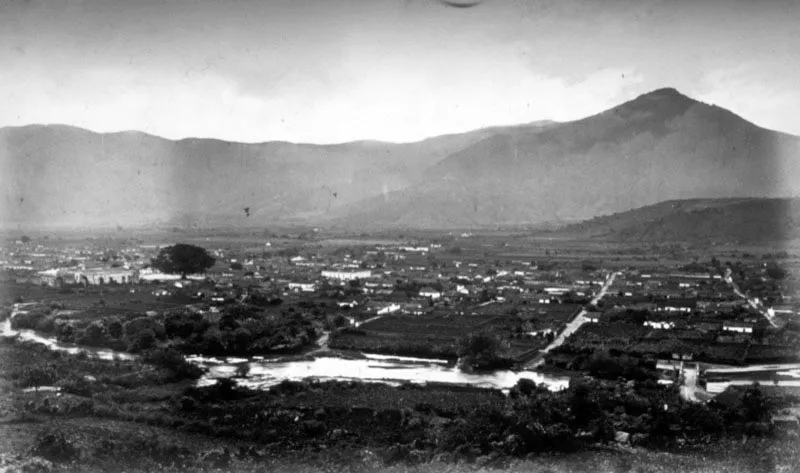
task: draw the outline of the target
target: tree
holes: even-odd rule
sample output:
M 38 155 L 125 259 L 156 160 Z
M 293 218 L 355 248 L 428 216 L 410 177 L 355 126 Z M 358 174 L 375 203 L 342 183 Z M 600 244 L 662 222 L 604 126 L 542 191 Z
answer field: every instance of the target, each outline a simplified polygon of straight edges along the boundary
M 185 279 L 187 274 L 201 273 L 210 268 L 214 265 L 215 259 L 203 248 L 188 244 L 177 244 L 162 249 L 155 258 L 151 260 L 153 267 L 165 273 L 176 274 L 180 274 Z
M 121 322 L 115 320 L 110 323 L 107 329 L 108 333 L 112 338 L 117 339 L 121 338 L 123 333 L 123 326 Z
M 457 355 L 462 358 L 463 364 L 479 368 L 486 368 L 493 367 L 500 359 L 501 344 L 497 337 L 491 334 L 482 332 L 468 334 L 457 341 Z
M 142 350 L 147 350 L 151 348 L 154 344 L 156 339 L 155 335 L 153 331 L 149 329 L 142 330 L 133 337 L 128 347 L 128 351 L 133 352 L 138 352 Z
M 776 280 L 780 280 L 784 279 L 788 275 L 787 271 L 776 264 L 769 264 L 766 269 L 766 274 L 771 278 Z
M 103 343 L 105 339 L 105 330 L 103 326 L 100 322 L 96 321 L 89 324 L 84 330 L 84 334 L 81 341 L 82 344 L 93 346 L 99 345 Z
M 20 239 L 21 242 L 23 243 L 27 243 L 31 241 L 31 239 L 29 236 L 25 235 L 23 235 Z
M 752 422 L 762 422 L 768 420 L 771 414 L 771 407 L 770 402 L 758 383 L 754 382 L 745 392 L 742 398 L 741 405 L 745 420 Z

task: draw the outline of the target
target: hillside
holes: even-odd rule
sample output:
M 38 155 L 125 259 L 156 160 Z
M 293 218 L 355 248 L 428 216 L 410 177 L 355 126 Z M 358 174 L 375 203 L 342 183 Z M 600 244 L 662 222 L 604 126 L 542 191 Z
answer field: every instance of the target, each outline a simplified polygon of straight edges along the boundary
M 101 134 L 66 126 L 38 125 L 0 129 L 0 226 L 7 228 L 152 225 L 191 226 L 266 226 L 279 224 L 330 225 L 349 229 L 420 228 L 468 228 L 575 221 L 673 199 L 741 197 L 779 197 L 798 194 L 800 182 L 800 138 L 760 128 L 726 110 L 695 101 L 672 89 L 660 89 L 591 117 L 571 122 L 539 122 L 516 126 L 501 126 L 403 144 L 365 141 L 332 145 L 297 144 L 284 142 L 238 143 L 207 139 L 168 140 L 138 132 Z
M 570 222 L 672 199 L 740 197 L 777 197 L 795 195 L 800 189 L 800 138 L 760 128 L 726 110 L 695 101 L 672 89 L 660 89 L 592 117 L 532 130 L 516 130 L 496 134 L 455 153 L 433 166 L 420 183 L 353 206 L 342 223 L 347 226 L 364 227 L 378 226 L 443 227 L 464 225 L 485 226 L 553 221 Z
M 800 238 L 800 199 L 696 199 L 692 200 L 669 201 L 616 214 L 594 218 L 577 224 L 567 225 L 556 233 L 576 237 L 625 242 L 696 242 L 750 244 L 762 244 Z
M 0 218 L 4 226 L 29 225 L 65 226 L 132 225 L 162 222 L 182 226 L 201 225 L 266 225 L 279 221 L 314 221 L 343 205 L 404 187 L 419 180 L 428 166 L 487 136 L 491 132 L 480 130 L 466 134 L 443 136 L 408 145 L 366 141 L 326 146 L 277 142 L 250 144 L 204 139 L 168 140 L 138 132 L 101 134 L 66 126 L 28 126 L 0 129 Z M 251 216 L 245 216 L 244 207 L 249 207 Z

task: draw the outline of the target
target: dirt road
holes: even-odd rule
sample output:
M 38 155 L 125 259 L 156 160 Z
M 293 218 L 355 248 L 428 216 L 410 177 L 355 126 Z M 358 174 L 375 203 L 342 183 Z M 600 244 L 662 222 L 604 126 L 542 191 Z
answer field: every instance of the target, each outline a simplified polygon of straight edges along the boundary
M 529 369 L 535 368 L 544 363 L 544 359 L 543 354 L 546 353 L 559 346 L 573 333 L 579 329 L 585 323 L 589 321 L 585 316 L 587 312 L 584 308 L 547 347 L 542 350 L 540 354 L 529 362 L 525 367 Z M 598 293 L 591 301 L 589 305 L 594 305 L 604 297 L 608 289 L 612 284 L 618 273 L 611 273 Z

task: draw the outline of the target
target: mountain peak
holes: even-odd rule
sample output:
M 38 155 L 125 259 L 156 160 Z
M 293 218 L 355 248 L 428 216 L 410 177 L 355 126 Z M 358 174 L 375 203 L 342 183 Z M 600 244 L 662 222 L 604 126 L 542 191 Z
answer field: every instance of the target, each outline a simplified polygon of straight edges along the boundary
M 664 98 L 675 97 L 687 97 L 676 89 L 671 87 L 664 87 L 652 91 L 642 95 L 640 97 Z
M 691 98 L 681 93 L 677 89 L 668 87 L 654 90 L 650 92 L 640 95 L 633 99 L 609 110 L 601 112 L 600 116 L 611 114 L 636 121 L 640 121 L 644 119 L 654 120 L 659 122 L 670 117 L 681 115 L 698 102 Z M 632 123 L 627 123 L 626 126 L 633 126 Z

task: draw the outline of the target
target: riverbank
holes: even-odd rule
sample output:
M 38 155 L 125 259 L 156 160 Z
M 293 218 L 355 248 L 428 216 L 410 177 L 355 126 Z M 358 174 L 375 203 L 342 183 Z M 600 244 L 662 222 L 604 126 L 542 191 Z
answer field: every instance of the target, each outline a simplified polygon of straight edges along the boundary
M 235 378 L 238 384 L 254 389 L 267 389 L 285 380 L 299 381 L 308 378 L 331 380 L 357 380 L 374 383 L 387 383 L 395 386 L 406 382 L 463 385 L 500 389 L 510 389 L 519 379 L 526 378 L 547 384 L 553 390 L 564 389 L 568 384 L 569 378 L 544 375 L 530 371 L 506 370 L 466 372 L 455 365 L 454 360 L 390 355 L 366 354 L 344 350 L 327 349 L 308 351 L 304 354 L 241 357 L 237 356 L 211 356 L 193 355 L 186 357 L 189 362 L 203 369 L 207 373 L 199 381 L 199 385 L 210 385 L 220 378 Z M 3 321 L 3 335 L 39 343 L 53 350 L 71 354 L 84 354 L 106 360 L 136 360 L 139 356 L 103 348 L 85 347 L 59 341 L 52 336 L 32 330 L 11 328 L 10 320 Z M 171 364 L 176 366 L 182 364 L 177 360 L 172 360 Z M 170 351 L 171 358 L 175 358 L 177 353 Z
M 674 425 L 691 434 L 689 440 L 701 449 L 690 454 L 700 456 L 711 447 L 726 442 L 726 437 L 698 431 L 691 419 L 703 419 L 708 413 L 682 403 L 673 391 L 653 384 L 629 385 L 588 381 L 557 393 L 524 381 L 505 395 L 500 390 L 432 383 L 426 386 L 404 383 L 394 386 L 356 382 L 284 381 L 263 392 L 238 388 L 228 380 L 203 388 L 190 381 L 173 381 L 169 370 L 135 360 L 113 362 L 52 351 L 43 346 L 2 339 L 0 438 L 6 439 L 3 451 L 52 461 L 69 471 L 132 471 L 206 471 L 216 468 L 251 471 L 300 463 L 310 471 L 349 469 L 353 471 L 376 471 L 400 463 L 416 472 L 438 464 L 453 472 L 455 468 L 552 465 L 553 471 L 569 471 L 578 458 L 602 458 L 610 468 L 631 462 L 646 467 L 638 457 L 662 458 L 679 452 L 681 438 L 658 425 Z M 641 450 L 657 437 L 675 451 L 669 453 Z M 651 410 L 651 401 L 670 403 L 669 416 Z M 61 387 L 61 392 L 24 390 L 36 383 Z M 775 452 L 771 461 L 777 465 L 784 465 L 786 452 Z M 625 442 L 617 444 L 615 429 L 630 434 Z M 38 370 L 53 379 L 25 378 Z M 604 415 L 616 428 L 610 431 L 603 427 Z M 576 409 L 584 413 L 580 418 L 568 413 Z M 572 451 L 569 456 L 553 455 L 559 451 Z M 750 443 L 763 441 L 751 435 Z

